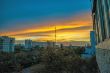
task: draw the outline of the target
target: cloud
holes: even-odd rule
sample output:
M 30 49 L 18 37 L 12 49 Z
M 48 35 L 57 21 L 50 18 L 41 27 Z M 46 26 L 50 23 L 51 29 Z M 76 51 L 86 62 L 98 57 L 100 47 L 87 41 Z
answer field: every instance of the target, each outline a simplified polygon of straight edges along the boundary
M 54 40 L 55 30 L 55 25 L 57 29 L 57 41 L 63 41 L 61 40 L 65 41 L 78 40 L 82 40 L 80 41 L 84 40 L 89 41 L 89 33 L 92 29 L 92 19 L 90 15 L 92 14 L 90 12 L 86 12 L 84 13 L 80 13 L 74 16 L 71 16 L 71 17 L 64 20 L 59 20 L 55 21 L 57 20 L 43 22 L 38 24 L 36 23 L 37 24 L 32 24 L 32 26 L 27 27 L 20 29 L 15 29 L 13 32 L 13 30 L 5 32 L 1 32 L 1 35 L 5 35 L 14 37 L 18 39 L 24 39 L 28 38 L 39 41 Z M 17 28 L 16 26 L 15 28 Z
M 58 33 L 67 32 L 76 32 L 87 31 L 91 29 L 93 27 L 91 26 L 80 26 L 82 27 L 70 28 L 56 29 L 57 34 Z M 51 31 L 38 32 L 33 32 L 20 34 L 10 35 L 11 36 L 27 36 L 25 35 L 32 36 L 49 36 L 49 34 L 55 33 L 55 30 L 49 30 Z

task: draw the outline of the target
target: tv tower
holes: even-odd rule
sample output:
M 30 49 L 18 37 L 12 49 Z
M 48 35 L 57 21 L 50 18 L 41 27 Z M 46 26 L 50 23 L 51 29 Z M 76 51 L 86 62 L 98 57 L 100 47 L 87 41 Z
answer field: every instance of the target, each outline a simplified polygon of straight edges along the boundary
M 55 27 L 55 46 L 57 41 L 56 38 L 56 25 Z

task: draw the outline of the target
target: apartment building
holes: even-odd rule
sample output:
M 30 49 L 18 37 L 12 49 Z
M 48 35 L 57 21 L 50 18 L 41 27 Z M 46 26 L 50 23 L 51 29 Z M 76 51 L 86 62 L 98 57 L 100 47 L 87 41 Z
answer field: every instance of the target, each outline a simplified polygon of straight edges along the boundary
M 96 56 L 98 65 L 101 73 L 110 73 L 110 0 L 92 0 L 92 10 L 93 24 L 93 28 L 95 32 L 97 44 L 96 49 L 97 47 L 96 52 Z

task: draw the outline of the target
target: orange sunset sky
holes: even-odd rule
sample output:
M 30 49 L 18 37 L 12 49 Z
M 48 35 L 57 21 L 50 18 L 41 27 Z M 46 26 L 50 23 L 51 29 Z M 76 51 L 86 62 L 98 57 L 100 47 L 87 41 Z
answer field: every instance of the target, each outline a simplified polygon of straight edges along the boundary
M 61 42 L 66 41 L 89 41 L 90 35 L 89 37 L 90 32 L 92 29 L 92 22 L 91 13 L 89 12 L 84 12 L 86 13 L 81 13 L 74 16 L 70 18 L 64 20 L 52 21 L 48 21 L 48 22 L 46 21 L 42 23 L 42 22 L 36 25 L 36 24 L 29 27 L 16 30 L 12 31 L 14 30 L 3 32 L 1 32 L 1 35 L 5 36 L 9 36 L 14 37 L 18 40 L 31 39 L 37 41 L 48 41 L 46 40 L 54 41 L 55 39 L 55 25 L 56 27 L 57 41 L 63 41 Z
M 91 9 L 91 5 L 90 0 L 52 0 L 3 0 L 1 1 L 0 2 L 0 36 L 8 36 L 16 38 L 16 40 L 20 40 L 31 39 L 35 41 L 55 41 L 55 26 L 56 28 L 56 37 L 58 42 L 62 42 L 79 41 L 89 41 L 90 37 L 90 32 L 92 29 L 92 24 Z M 84 2 L 85 1 L 87 2 Z

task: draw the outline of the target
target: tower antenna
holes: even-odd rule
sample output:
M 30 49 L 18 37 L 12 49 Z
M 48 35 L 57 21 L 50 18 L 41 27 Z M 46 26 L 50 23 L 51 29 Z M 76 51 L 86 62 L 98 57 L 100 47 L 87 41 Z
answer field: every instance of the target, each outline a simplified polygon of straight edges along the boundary
M 56 44 L 56 25 L 55 27 L 55 46 Z

